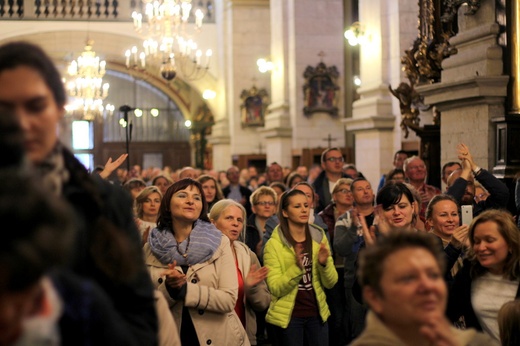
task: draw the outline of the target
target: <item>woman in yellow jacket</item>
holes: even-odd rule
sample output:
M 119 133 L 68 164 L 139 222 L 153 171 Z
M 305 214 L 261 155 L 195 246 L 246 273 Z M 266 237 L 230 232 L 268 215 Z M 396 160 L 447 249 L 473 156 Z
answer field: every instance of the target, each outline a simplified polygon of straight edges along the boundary
M 309 345 L 328 345 L 328 333 L 327 320 L 330 314 L 326 301 L 325 293 L 323 288 L 332 288 L 338 279 L 330 251 L 329 243 L 323 230 L 316 226 L 307 224 L 310 213 L 310 207 L 305 194 L 298 190 L 289 190 L 282 195 L 279 203 L 278 214 L 280 222 L 279 226 L 275 229 L 271 238 L 266 245 L 264 255 L 264 265 L 269 268 L 267 282 L 272 298 L 266 318 L 267 322 L 277 327 L 277 342 L 284 345 L 303 345 L 303 339 L 307 340 Z

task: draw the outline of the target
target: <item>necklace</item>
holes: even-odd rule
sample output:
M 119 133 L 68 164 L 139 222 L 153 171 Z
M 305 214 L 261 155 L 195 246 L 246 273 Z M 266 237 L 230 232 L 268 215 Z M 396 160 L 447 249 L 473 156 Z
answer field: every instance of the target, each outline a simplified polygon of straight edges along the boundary
M 187 241 L 186 249 L 184 253 L 181 252 L 180 249 L 179 243 L 177 241 L 177 248 L 176 246 L 177 251 L 183 258 L 187 258 L 188 254 L 189 247 L 190 243 L 190 236 L 188 236 Z

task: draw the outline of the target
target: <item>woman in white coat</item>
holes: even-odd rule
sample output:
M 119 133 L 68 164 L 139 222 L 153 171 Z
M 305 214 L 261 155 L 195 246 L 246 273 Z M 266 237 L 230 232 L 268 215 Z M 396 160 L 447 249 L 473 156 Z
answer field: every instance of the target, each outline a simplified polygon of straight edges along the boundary
M 236 272 L 228 270 L 235 264 L 229 240 L 207 219 L 207 206 L 200 182 L 187 178 L 179 181 L 170 186 L 162 200 L 157 227 L 150 232 L 148 242 L 144 248 L 147 264 L 154 284 L 166 297 L 179 331 L 182 345 L 250 345 L 243 327 L 234 309 L 238 294 L 238 283 Z
M 235 266 L 228 269 L 236 271 L 239 284 L 239 292 L 235 310 L 246 330 L 249 340 L 252 345 L 256 345 L 256 330 L 257 328 L 255 311 L 264 311 L 269 305 L 271 298 L 265 280 L 268 271 L 266 267 L 261 267 L 258 259 L 255 253 L 250 250 L 248 246 L 239 240 L 244 237 L 245 229 L 246 212 L 244 207 L 239 203 L 230 199 L 219 200 L 211 209 L 209 217 L 211 222 L 224 234 L 228 237 L 231 242 L 231 247 L 235 261 Z

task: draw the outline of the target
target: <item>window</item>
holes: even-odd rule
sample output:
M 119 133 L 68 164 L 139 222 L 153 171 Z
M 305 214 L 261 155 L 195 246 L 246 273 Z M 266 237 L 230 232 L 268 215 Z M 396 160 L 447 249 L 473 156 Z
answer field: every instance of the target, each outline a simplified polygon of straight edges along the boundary
M 93 139 L 92 122 L 84 120 L 79 121 L 73 121 L 72 126 L 72 145 L 74 150 L 89 150 L 93 149 Z
M 78 120 L 72 122 L 72 148 L 75 156 L 90 172 L 94 167 L 94 160 L 92 151 L 94 146 L 94 141 L 93 126 L 92 122 L 84 120 Z

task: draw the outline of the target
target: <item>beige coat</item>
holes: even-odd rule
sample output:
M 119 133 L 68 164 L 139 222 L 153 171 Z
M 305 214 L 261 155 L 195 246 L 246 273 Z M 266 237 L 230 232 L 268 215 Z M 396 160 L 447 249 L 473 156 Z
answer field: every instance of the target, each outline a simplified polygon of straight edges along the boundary
M 154 292 L 156 312 L 157 312 L 159 331 L 158 335 L 159 341 L 158 346 L 180 346 L 181 344 L 178 329 L 176 324 L 173 319 L 167 302 L 163 294 L 156 289 Z
M 271 300 L 271 296 L 265 281 L 262 282 L 246 291 L 245 294 L 245 304 L 246 330 L 248 338 L 252 345 L 256 345 L 256 334 L 257 328 L 255 311 L 263 311 L 267 309 Z M 234 241 L 233 244 L 236 254 L 239 268 L 245 281 L 245 279 L 249 273 L 252 264 L 256 265 L 257 269 L 261 267 L 257 257 L 249 248 L 247 245 L 239 241 Z
M 187 282 L 187 288 L 184 300 L 175 300 L 170 297 L 165 285 L 165 278 L 161 275 L 168 266 L 160 262 L 152 253 L 148 242 L 144 247 L 146 263 L 155 287 L 164 294 L 179 330 L 181 329 L 182 317 L 182 310 L 184 306 L 188 307 L 189 311 L 200 345 L 251 345 L 242 325 L 234 310 L 235 304 L 238 294 L 238 284 L 235 267 L 234 259 L 228 238 L 223 235 L 221 243 L 212 257 L 208 261 L 190 266 L 186 274 Z M 177 269 L 182 273 L 182 268 L 178 265 Z

